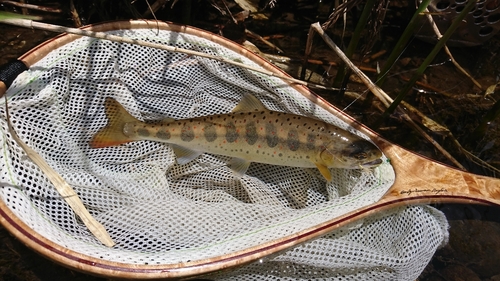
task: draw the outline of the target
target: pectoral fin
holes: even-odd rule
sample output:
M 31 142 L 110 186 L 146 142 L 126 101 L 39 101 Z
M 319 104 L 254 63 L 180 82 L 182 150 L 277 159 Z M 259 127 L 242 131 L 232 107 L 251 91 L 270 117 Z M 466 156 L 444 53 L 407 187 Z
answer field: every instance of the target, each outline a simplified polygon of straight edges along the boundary
M 175 154 L 177 159 L 177 163 L 181 165 L 185 164 L 191 161 L 201 155 L 203 152 L 192 150 L 181 146 L 175 145 L 171 145 L 172 148 Z
M 324 165 L 319 163 L 315 163 L 316 166 L 325 179 L 329 182 L 332 180 L 332 176 L 330 171 L 327 166 Z
M 232 170 L 234 175 L 239 179 L 240 178 L 245 174 L 248 169 L 251 162 L 247 160 L 235 157 L 231 159 L 228 165 L 228 167 Z

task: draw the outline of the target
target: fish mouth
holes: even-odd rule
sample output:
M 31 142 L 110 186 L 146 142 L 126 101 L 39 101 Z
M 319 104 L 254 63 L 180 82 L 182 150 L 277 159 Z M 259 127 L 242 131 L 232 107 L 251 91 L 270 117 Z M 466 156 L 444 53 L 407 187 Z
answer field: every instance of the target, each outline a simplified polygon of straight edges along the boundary
M 376 159 L 372 161 L 361 164 L 362 167 L 369 168 L 375 167 L 379 165 L 383 162 L 382 159 L 378 158 L 379 159 Z

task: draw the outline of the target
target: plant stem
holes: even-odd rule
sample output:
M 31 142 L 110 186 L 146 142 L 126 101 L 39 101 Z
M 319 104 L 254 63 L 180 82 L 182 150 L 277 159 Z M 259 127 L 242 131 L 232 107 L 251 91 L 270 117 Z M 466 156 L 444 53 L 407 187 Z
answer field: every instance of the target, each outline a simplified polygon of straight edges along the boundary
M 380 87 L 382 86 L 385 80 L 386 76 L 390 69 L 394 64 L 396 60 L 400 57 L 409 41 L 414 35 L 414 31 L 417 25 L 417 24 L 421 23 L 421 14 L 427 7 L 431 0 L 423 0 L 411 19 L 407 26 L 405 30 L 396 44 L 394 48 L 384 64 L 376 81 L 376 84 Z
M 402 91 L 398 95 L 394 100 L 387 110 L 383 113 L 379 119 L 374 125 L 375 128 L 380 126 L 382 122 L 388 115 L 393 113 L 396 108 L 410 90 L 414 86 L 415 82 L 419 79 L 424 72 L 428 66 L 433 60 L 447 41 L 462 22 L 465 17 L 470 10 L 476 5 L 476 1 L 470 0 L 464 8 L 462 12 L 453 21 L 451 25 L 440 40 L 438 41 L 433 49 L 420 66 Z
M 353 54 L 357 47 L 361 37 L 362 32 L 366 27 L 370 15 L 376 0 L 368 0 L 365 5 L 362 13 L 357 24 L 354 32 L 347 48 L 345 54 L 350 60 Z M 343 89 L 344 81 L 348 72 L 348 69 L 343 62 L 339 67 L 339 69 L 332 87 Z

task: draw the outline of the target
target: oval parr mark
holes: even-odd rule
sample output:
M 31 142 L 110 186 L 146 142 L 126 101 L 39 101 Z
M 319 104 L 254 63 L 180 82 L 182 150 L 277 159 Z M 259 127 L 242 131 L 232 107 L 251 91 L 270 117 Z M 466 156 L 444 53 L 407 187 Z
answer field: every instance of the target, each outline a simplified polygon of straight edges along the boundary
M 156 137 L 160 139 L 167 140 L 171 138 L 171 135 L 169 131 L 161 130 L 160 130 L 156 133 Z
M 186 125 L 185 124 L 182 128 L 180 137 L 182 141 L 184 141 L 189 142 L 193 140 L 195 136 L 194 137 L 194 132 L 191 128 L 190 126 Z
M 298 150 L 300 146 L 300 142 L 298 138 L 298 134 L 297 130 L 293 129 L 288 132 L 287 140 L 287 144 L 288 148 L 292 151 L 294 151 Z
M 234 123 L 230 122 L 226 124 L 226 138 L 227 142 L 231 143 L 236 141 L 238 139 L 239 135 L 236 129 L 236 127 Z
M 203 132 L 204 130 L 204 135 L 205 139 L 209 142 L 212 142 L 216 140 L 217 139 L 217 135 L 216 128 L 212 125 L 214 124 L 210 124 L 206 126 L 205 125 Z
M 142 137 L 149 137 L 150 135 L 150 133 L 148 129 L 144 128 L 138 128 L 137 130 L 137 134 Z
M 279 142 L 279 139 L 276 133 L 276 128 L 274 124 L 270 123 L 266 123 L 265 127 L 266 139 L 267 145 L 272 148 L 273 147 L 277 146 Z
M 308 150 L 313 150 L 315 148 L 316 138 L 316 134 L 311 134 L 310 132 L 307 136 L 307 140 L 306 147 Z
M 245 135 L 246 141 L 249 145 L 252 145 L 256 143 L 258 139 L 257 129 L 255 125 L 255 122 L 248 122 L 245 127 L 246 131 Z

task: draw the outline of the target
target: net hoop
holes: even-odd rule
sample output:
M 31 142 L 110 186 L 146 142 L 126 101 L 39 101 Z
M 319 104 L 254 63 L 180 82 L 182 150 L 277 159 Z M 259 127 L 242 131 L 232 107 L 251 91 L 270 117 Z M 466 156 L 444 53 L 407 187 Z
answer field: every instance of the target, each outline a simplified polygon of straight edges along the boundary
M 119 263 L 91 257 L 68 249 L 47 239 L 33 230 L 14 214 L 4 202 L 0 199 L 0 222 L 16 237 L 33 250 L 58 263 L 76 270 L 97 275 L 118 278 L 147 279 L 174 278 L 193 276 L 240 266 L 297 245 L 328 233 L 332 229 L 348 222 L 349 216 L 345 216 L 342 220 L 335 219 L 296 234 L 242 251 L 215 258 L 175 264 L 149 265 Z M 201 37 L 207 39 L 236 52 L 255 62 L 265 69 L 279 75 L 288 75 L 259 56 L 249 51 L 237 44 L 224 38 L 196 28 L 164 22 L 142 21 L 121 21 L 88 26 L 83 29 L 99 32 L 104 31 L 127 29 L 158 29 L 184 33 Z M 388 143 L 376 134 L 313 93 L 305 87 L 300 85 L 290 85 L 306 98 L 343 120 L 357 130 L 367 135 L 376 143 L 381 146 L 387 147 Z M 29 67 L 41 59 L 48 53 L 80 37 L 76 35 L 64 34 L 43 43 L 19 58 Z M 4 95 L 5 89 L 0 94 Z M 368 208 L 367 212 L 373 211 Z

